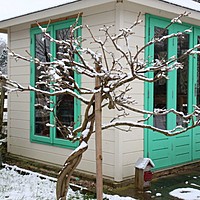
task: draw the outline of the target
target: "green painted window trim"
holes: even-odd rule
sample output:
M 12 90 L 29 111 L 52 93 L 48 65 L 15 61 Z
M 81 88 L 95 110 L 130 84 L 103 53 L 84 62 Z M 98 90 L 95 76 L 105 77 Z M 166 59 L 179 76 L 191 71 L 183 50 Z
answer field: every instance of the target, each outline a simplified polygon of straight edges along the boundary
M 31 142 L 33 142 L 43 144 L 47 144 L 49 145 L 62 147 L 72 149 L 76 148 L 78 146 L 78 142 L 73 143 L 67 140 L 56 138 L 56 128 L 54 127 L 55 128 L 50 127 L 50 137 L 46 137 L 33 134 L 35 133 L 35 106 L 34 108 L 35 102 L 35 92 L 30 92 L 30 138 Z M 69 19 L 69 20 L 53 23 L 49 25 L 48 30 L 50 32 L 51 36 L 55 38 L 55 34 L 56 30 L 57 30 L 70 27 L 71 25 L 75 23 L 76 19 Z M 81 107 L 81 103 L 79 99 L 74 99 L 74 121 L 79 122 L 75 124 L 75 128 L 79 126 L 80 124 Z M 30 39 L 31 37 L 30 51 L 32 56 L 35 57 L 35 35 L 41 33 L 41 30 L 37 27 L 35 27 L 30 29 Z M 31 68 L 30 85 L 33 86 L 35 85 L 35 65 L 32 61 L 30 68 Z M 54 57 L 56 53 L 55 51 L 56 47 L 55 43 L 50 43 L 50 50 Z M 74 73 L 75 79 L 79 86 L 81 85 L 81 78 L 80 74 L 76 73 Z M 54 119 L 53 114 L 52 112 L 50 115 L 50 122 L 54 124 Z M 77 29 L 77 35 L 80 36 L 82 35 L 81 29 Z M 77 26 L 81 25 L 82 23 L 82 18 L 79 18 L 79 20 Z M 56 97 L 51 97 L 51 101 L 52 100 L 55 102 Z M 74 58 L 78 61 L 77 57 Z
M 193 105 L 196 105 L 196 99 L 194 89 L 197 82 L 197 67 L 193 67 L 197 65 L 197 57 L 197 55 L 189 56 L 189 79 L 188 86 L 188 90 L 191 96 L 189 96 L 188 101 L 188 108 L 189 108 L 188 112 L 192 112 L 193 108 Z M 168 19 L 156 16 L 150 14 L 146 14 L 145 19 L 145 43 L 147 43 L 153 38 L 154 30 L 154 26 L 165 27 L 169 24 L 171 19 Z M 185 23 L 180 24 L 176 23 L 168 28 L 169 34 L 179 31 L 183 31 L 187 29 L 192 29 L 192 33 L 190 33 L 189 44 L 189 49 L 197 44 L 197 36 L 200 36 L 200 27 L 193 25 Z M 146 110 L 153 111 L 153 98 L 154 90 L 153 83 L 149 83 L 145 82 L 144 85 L 144 109 Z M 171 89 L 166 91 L 170 92 L 174 91 L 174 95 L 176 98 L 176 86 L 173 80 L 177 73 L 175 70 L 169 73 L 170 78 L 167 83 L 167 87 Z M 149 135 L 152 131 L 145 129 L 144 132 L 144 157 L 149 157 L 148 152 L 149 147 L 148 145 Z M 153 58 L 154 50 L 154 46 L 152 45 L 145 50 L 145 60 L 149 61 Z M 176 43 L 177 38 L 173 38 L 168 41 L 168 46 L 171 50 L 169 53 L 168 57 L 171 57 L 172 55 L 176 55 L 177 51 L 176 48 L 171 48 L 173 43 Z M 168 95 L 167 104 L 167 108 L 176 108 L 176 100 L 169 99 L 171 95 Z M 190 131 L 191 135 L 191 140 L 194 144 L 193 138 L 196 132 L 200 132 L 198 127 Z M 194 155 L 194 147 L 192 147 L 191 154 L 192 160 L 200 159 L 200 157 Z M 153 124 L 153 120 L 152 118 L 147 121 L 147 124 Z M 167 124 L 167 128 L 170 129 L 173 124 Z M 148 76 L 150 79 L 153 75 L 153 73 L 149 73 Z M 173 143 L 175 138 L 170 137 L 170 141 Z M 171 119 L 171 121 L 177 121 L 172 119 Z M 156 170 L 160 168 L 158 167 Z M 174 164 L 170 165 L 173 166 Z

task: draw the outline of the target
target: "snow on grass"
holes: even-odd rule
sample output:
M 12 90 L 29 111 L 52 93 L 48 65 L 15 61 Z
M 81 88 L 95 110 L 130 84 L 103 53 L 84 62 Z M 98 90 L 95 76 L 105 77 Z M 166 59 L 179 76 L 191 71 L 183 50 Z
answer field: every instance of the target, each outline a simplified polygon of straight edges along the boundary
M 56 200 L 56 196 L 55 192 L 56 188 L 56 179 L 48 176 L 46 176 L 27 170 L 15 166 L 11 166 L 4 164 L 5 168 L 1 169 L 0 172 L 0 199 L 3 200 Z M 85 199 L 83 194 L 82 194 L 78 191 L 74 192 L 73 190 L 69 189 L 68 195 L 68 199 Z M 120 197 L 117 195 L 108 195 L 104 194 L 104 198 L 106 198 L 109 200 L 134 200 L 133 198 L 129 197 Z M 91 199 L 92 200 L 91 198 L 87 198 L 87 199 Z
M 108 195 L 104 194 L 103 197 L 109 200 L 136 200 L 130 197 L 121 197 L 117 195 Z
M 187 200 L 196 200 L 200 199 L 200 190 L 192 188 L 180 188 L 176 189 L 170 192 L 169 194 L 174 197 L 176 197 L 180 199 Z
M 55 199 L 55 182 L 52 181 L 48 179 L 41 179 L 41 178 L 36 175 L 38 174 L 31 173 L 26 175 L 22 175 L 17 172 L 14 167 L 10 169 L 6 167 L 5 169 L 0 170 L 0 199 L 5 200 L 25 200 L 30 199 L 28 200 L 45 199 L 43 200 L 51 199 Z

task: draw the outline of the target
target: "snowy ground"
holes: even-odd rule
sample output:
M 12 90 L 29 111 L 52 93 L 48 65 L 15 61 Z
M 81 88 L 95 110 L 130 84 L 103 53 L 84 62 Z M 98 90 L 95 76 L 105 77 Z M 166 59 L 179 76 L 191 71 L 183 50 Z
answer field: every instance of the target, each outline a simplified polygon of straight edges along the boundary
M 180 188 L 176 189 L 171 192 L 170 191 L 170 195 L 176 197 L 180 199 L 189 200 L 199 200 L 200 198 L 200 190 L 192 188 Z
M 0 199 L 3 200 L 55 200 L 55 192 L 56 182 L 55 184 L 56 179 L 51 177 L 46 176 L 26 170 L 23 169 L 15 166 L 11 166 L 5 165 L 5 168 L 1 169 L 0 172 Z M 86 199 L 86 197 L 78 191 L 74 192 L 70 188 L 68 194 L 68 199 L 82 199 L 80 200 Z M 116 195 L 105 195 L 104 193 L 104 197 L 107 197 L 107 199 L 112 200 L 134 200 L 133 198 L 127 197 L 120 197 Z
M 55 192 L 56 182 L 55 184 L 56 179 L 51 177 L 46 176 L 27 170 L 14 166 L 5 165 L 5 168 L 0 170 L 0 199 L 3 200 L 55 200 Z M 174 190 L 170 192 L 170 195 L 184 200 L 200 200 L 200 190 L 192 188 L 186 187 L 188 188 L 179 188 Z M 92 198 L 89 198 L 80 193 L 81 187 L 80 190 L 75 192 L 70 189 L 69 188 L 68 197 L 69 200 L 79 199 L 83 200 L 84 199 L 88 199 L 92 200 Z M 108 195 L 104 194 L 105 198 L 111 200 L 135 200 L 130 197 L 120 197 L 117 195 Z M 161 194 L 155 196 L 163 196 Z

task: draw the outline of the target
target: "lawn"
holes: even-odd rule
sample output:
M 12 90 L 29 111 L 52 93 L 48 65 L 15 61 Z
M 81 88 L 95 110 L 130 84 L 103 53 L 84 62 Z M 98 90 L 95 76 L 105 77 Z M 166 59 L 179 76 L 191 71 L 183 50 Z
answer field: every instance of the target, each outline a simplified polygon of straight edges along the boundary
M 4 164 L 4 168 L 0 170 L 0 199 L 3 200 L 55 200 L 56 198 L 55 192 L 56 188 L 56 179 L 48 176 L 45 176 L 41 174 L 20 168 L 16 166 L 12 166 Z M 81 193 L 81 188 L 80 186 L 78 191 L 74 191 L 70 188 L 69 187 L 68 198 L 69 200 L 74 199 L 92 199 L 90 200 L 95 199 L 85 194 Z M 133 198 L 129 197 L 120 197 L 117 195 L 108 195 L 104 194 L 104 198 L 106 199 L 113 200 L 134 200 Z

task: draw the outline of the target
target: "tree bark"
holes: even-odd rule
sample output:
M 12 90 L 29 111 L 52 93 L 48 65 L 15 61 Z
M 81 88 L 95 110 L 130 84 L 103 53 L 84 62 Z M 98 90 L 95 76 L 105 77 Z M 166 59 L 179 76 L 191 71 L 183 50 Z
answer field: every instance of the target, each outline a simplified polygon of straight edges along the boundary
M 64 165 L 62 169 L 59 174 L 57 181 L 56 190 L 56 194 L 57 200 L 64 200 L 68 199 L 66 197 L 68 190 L 70 179 L 72 174 L 80 162 L 82 158 L 83 153 L 87 150 L 88 146 L 85 145 L 84 148 L 79 148 L 78 146 L 76 151 L 75 149 L 74 152 L 69 156 Z M 81 141 L 86 143 L 87 144 L 93 132 L 94 124 L 94 114 L 89 115 L 91 116 L 85 117 L 87 118 L 86 120 L 89 124 L 90 122 L 89 132 L 87 136 Z M 91 104 L 92 106 L 92 101 Z
M 3 122 L 3 118 L 4 106 L 5 92 L 5 90 L 3 86 L 3 83 L 0 83 L 0 135 L 2 132 Z
M 80 163 L 82 156 L 82 155 L 87 149 L 88 148 L 85 148 L 81 149 L 70 156 L 65 163 L 64 166 L 60 172 L 57 180 L 56 191 L 57 200 L 64 200 L 68 199 L 66 197 L 68 190 L 70 179 L 72 174 L 76 168 L 79 163 Z
M 95 94 L 95 134 L 96 152 L 96 190 L 97 200 L 102 200 L 103 198 L 103 185 L 102 168 L 102 128 L 101 130 L 102 123 L 102 119 L 101 100 L 102 99 L 101 92 L 101 81 L 99 77 L 97 76 L 96 75 L 95 82 L 95 89 L 100 91 Z M 99 72 L 100 72 L 100 67 L 97 63 L 96 65 L 96 71 Z

